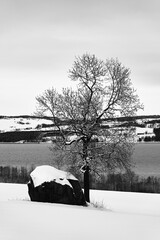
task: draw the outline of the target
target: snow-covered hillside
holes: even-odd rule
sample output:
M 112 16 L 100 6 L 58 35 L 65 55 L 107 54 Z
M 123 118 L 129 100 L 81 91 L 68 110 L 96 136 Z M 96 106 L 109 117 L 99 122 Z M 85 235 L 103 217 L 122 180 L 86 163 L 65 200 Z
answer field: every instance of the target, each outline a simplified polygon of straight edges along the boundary
M 97 209 L 91 206 L 89 207 L 82 207 L 57 204 L 30 202 L 27 190 L 27 185 L 19 184 L 6 184 L 0 183 L 0 210 L 1 214 L 0 221 L 0 239 L 5 240 L 54 240 L 52 239 L 61 240 L 67 239 L 72 240 L 107 240 L 105 239 L 114 240 L 160 240 L 160 195 L 156 194 L 129 193 L 105 191 L 91 191 L 91 201 L 95 203 L 97 202 L 105 207 L 102 209 Z
M 1 132 L 12 131 L 21 131 L 34 130 L 38 130 L 37 128 L 38 124 L 40 126 L 42 124 L 50 124 L 53 122 L 44 119 L 40 119 L 22 118 L 9 118 L 7 119 L 0 119 L 0 130 Z M 45 130 L 47 130 L 46 128 Z
M 54 130 L 57 128 L 53 127 L 53 124 L 51 120 L 36 118 L 30 116 L 26 117 L 22 116 L 21 117 L 17 116 L 12 116 L 14 117 L 1 117 L 0 120 L 0 133 L 7 132 L 33 131 L 41 131 L 39 130 L 46 131 Z M 135 141 L 137 141 L 141 138 L 142 141 L 145 137 L 151 137 L 155 136 L 155 134 L 153 130 L 155 125 L 153 124 L 144 124 L 142 120 L 138 120 L 140 121 L 136 123 L 142 124 L 143 127 L 135 127 L 136 135 Z M 107 125 L 111 125 L 112 124 L 107 122 Z M 49 141 L 50 140 L 50 136 L 48 139 L 44 139 Z M 11 140 L 9 141 L 12 141 L 12 137 Z M 116 123 L 119 124 L 119 123 L 120 122 Z M 146 126 L 145 128 L 144 125 Z M 23 140 L 22 143 L 24 142 Z
M 44 125 L 48 125 L 52 124 L 52 121 L 50 120 L 34 118 L 30 118 L 20 117 L 17 116 L 17 117 L 0 118 L 0 131 L 13 131 L 17 130 L 17 129 L 21 131 L 22 130 L 32 129 L 33 130 L 37 130 L 37 127 L 41 128 L 43 124 Z M 153 126 L 148 126 L 146 123 L 146 127 L 136 127 L 136 134 L 143 134 L 147 133 L 149 134 L 153 133 L 154 124 Z M 48 130 L 51 128 L 49 127 L 43 127 L 44 130 Z M 106 124 L 109 126 L 113 124 L 107 122 Z M 141 122 L 143 121 L 139 121 L 139 124 L 143 123 Z

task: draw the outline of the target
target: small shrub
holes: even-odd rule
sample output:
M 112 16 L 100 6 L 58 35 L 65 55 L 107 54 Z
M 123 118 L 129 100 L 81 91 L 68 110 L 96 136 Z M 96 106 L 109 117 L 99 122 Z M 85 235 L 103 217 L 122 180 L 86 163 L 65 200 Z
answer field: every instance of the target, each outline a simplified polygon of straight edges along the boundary
M 95 201 L 93 201 L 89 204 L 95 208 L 103 210 L 104 209 L 106 209 L 102 200 L 101 202 Z

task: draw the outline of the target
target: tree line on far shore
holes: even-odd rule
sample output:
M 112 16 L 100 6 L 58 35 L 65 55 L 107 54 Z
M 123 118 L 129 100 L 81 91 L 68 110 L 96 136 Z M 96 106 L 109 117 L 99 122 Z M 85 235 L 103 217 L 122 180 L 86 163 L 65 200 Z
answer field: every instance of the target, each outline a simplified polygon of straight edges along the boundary
M 105 174 L 100 177 L 96 176 L 92 173 L 91 175 L 90 184 L 91 189 L 101 190 L 122 191 L 134 192 L 155 193 L 160 193 L 160 177 L 154 176 L 150 176 L 144 177 L 136 175 L 134 172 L 130 172 L 132 173 L 129 175 L 125 173 L 113 173 Z M 13 166 L 0 166 L 0 182 L 9 183 L 17 183 L 26 184 L 29 180 L 29 176 L 31 172 L 34 168 L 34 166 L 27 168 L 23 166 L 19 167 Z M 78 173 L 78 176 L 76 172 L 76 176 L 80 181 L 82 187 L 83 187 L 83 183 L 82 174 Z

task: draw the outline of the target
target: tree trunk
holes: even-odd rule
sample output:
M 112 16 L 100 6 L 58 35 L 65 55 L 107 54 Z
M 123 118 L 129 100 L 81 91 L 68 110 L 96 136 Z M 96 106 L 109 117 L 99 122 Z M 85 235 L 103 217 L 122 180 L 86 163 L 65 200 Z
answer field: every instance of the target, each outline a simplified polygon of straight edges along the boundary
M 85 198 L 87 202 L 90 202 L 90 196 L 89 192 L 90 188 L 89 173 L 90 169 L 89 171 L 89 167 L 87 164 L 86 169 L 84 173 L 84 192 Z
M 84 169 L 84 192 L 85 198 L 87 202 L 90 202 L 89 189 L 90 189 L 89 178 L 89 173 L 90 171 L 88 161 L 88 141 L 89 143 L 88 139 L 85 139 L 84 137 L 83 142 L 83 153 Z

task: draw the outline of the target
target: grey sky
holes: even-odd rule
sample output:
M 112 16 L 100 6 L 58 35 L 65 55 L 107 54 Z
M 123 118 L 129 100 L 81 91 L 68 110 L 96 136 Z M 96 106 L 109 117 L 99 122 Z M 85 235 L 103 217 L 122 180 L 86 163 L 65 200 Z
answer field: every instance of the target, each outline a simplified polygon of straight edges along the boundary
M 160 4 L 159 0 L 136 0 L 132 1 L 128 0 L 82 0 L 80 1 L 72 0 L 0 0 L 0 77 L 1 81 L 0 96 L 0 115 L 7 114 L 31 114 L 35 109 L 35 96 L 42 93 L 45 89 L 52 87 L 60 88 L 71 85 L 68 75 L 68 70 L 72 66 L 75 56 L 88 52 L 94 54 L 98 57 L 104 59 L 113 57 L 117 57 L 123 64 L 131 69 L 131 77 L 133 84 L 145 106 L 145 110 L 143 114 L 160 114 L 157 104 L 160 100 L 160 96 L 159 92 L 160 88 L 160 18 L 159 14 Z

